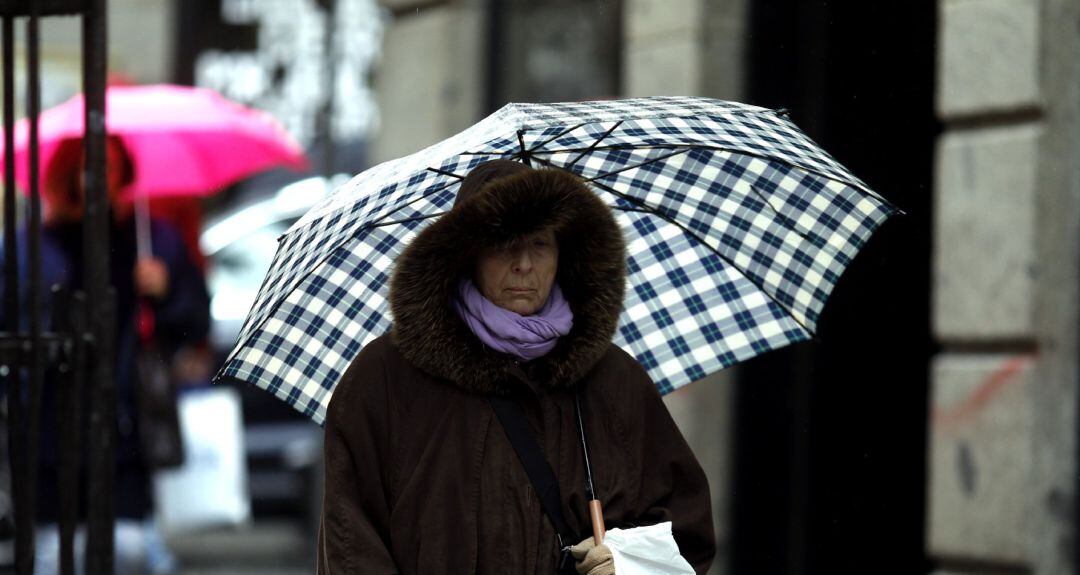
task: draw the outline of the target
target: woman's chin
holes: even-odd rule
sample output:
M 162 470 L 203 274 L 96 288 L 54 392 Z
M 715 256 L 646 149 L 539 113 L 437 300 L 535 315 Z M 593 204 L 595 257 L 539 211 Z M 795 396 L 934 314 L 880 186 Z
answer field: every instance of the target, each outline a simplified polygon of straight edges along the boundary
M 534 302 L 528 301 L 522 301 L 513 301 L 507 302 L 502 306 L 503 308 L 523 316 L 533 315 L 540 308 Z

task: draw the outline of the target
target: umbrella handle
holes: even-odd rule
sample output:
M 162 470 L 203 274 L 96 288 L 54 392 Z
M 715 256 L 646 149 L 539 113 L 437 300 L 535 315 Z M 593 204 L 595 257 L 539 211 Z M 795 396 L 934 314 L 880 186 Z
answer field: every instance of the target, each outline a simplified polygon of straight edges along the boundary
M 153 257 L 152 246 L 151 217 L 150 213 L 149 200 L 146 195 L 140 195 L 135 199 L 136 207 L 135 211 L 136 215 L 136 239 L 138 259 L 143 260 Z
M 606 530 L 603 517 L 601 502 L 598 500 L 591 500 L 589 504 L 590 515 L 592 524 L 594 541 L 596 545 L 600 545 L 603 541 Z

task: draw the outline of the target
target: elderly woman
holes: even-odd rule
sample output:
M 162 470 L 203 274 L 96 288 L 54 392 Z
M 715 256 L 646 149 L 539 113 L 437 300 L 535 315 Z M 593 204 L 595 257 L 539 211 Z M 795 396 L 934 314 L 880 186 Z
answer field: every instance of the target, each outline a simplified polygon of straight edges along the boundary
M 361 351 L 334 392 L 325 423 L 326 487 L 318 549 L 318 573 L 507 574 L 557 573 L 565 558 L 556 530 L 488 398 L 505 397 L 518 404 L 557 479 L 565 522 L 577 541 L 569 569 L 593 575 L 614 572 L 609 550 L 591 543 L 585 463 L 574 400 L 579 397 L 596 489 L 608 528 L 648 525 L 669 521 L 681 553 L 699 574 L 707 571 L 715 551 L 709 492 L 704 474 L 640 364 L 611 342 L 621 310 L 625 280 L 625 246 L 611 211 L 576 177 L 560 170 L 536 169 L 501 159 L 477 166 L 463 182 L 453 210 L 419 234 L 398 259 L 389 294 L 395 323 L 391 334 L 374 340 Z

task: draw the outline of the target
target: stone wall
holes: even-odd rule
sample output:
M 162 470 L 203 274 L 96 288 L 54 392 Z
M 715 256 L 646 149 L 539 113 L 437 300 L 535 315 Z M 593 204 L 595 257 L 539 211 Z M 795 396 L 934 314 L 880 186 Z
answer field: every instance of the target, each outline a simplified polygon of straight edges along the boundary
M 1076 411 L 1077 395 L 1077 285 L 1080 278 L 1080 171 L 1075 160 L 1080 151 L 1080 68 L 1077 64 L 1080 10 L 1076 2 L 1049 0 L 940 0 L 937 111 L 945 126 L 936 154 L 933 326 L 941 350 L 932 367 L 932 405 L 929 464 L 927 550 L 941 572 L 1066 574 L 1075 572 Z
M 481 118 L 484 89 L 485 49 L 485 19 L 482 2 L 475 0 L 447 2 L 410 2 L 402 0 L 381 2 L 391 10 L 385 29 L 382 60 L 376 68 L 373 83 L 380 112 L 380 127 L 371 140 L 371 160 L 373 164 L 410 154 L 462 130 Z

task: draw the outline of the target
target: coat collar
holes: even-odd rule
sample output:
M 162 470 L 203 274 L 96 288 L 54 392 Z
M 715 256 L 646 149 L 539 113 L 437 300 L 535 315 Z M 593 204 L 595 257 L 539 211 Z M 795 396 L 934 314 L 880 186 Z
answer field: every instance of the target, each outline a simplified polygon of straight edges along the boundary
M 391 338 L 406 359 L 418 368 L 474 393 L 508 393 L 515 359 L 483 346 L 449 305 L 461 276 L 470 273 L 480 247 L 501 243 L 541 229 L 555 229 L 560 251 L 557 279 L 574 313 L 574 326 L 549 354 L 530 363 L 529 373 L 544 386 L 570 387 L 591 369 L 609 347 L 622 309 L 626 271 L 625 242 L 610 210 L 578 177 L 558 169 L 539 169 L 503 177 L 486 184 L 483 191 L 459 202 L 454 209 L 421 232 L 398 258 L 390 289 L 390 305 L 395 320 Z

